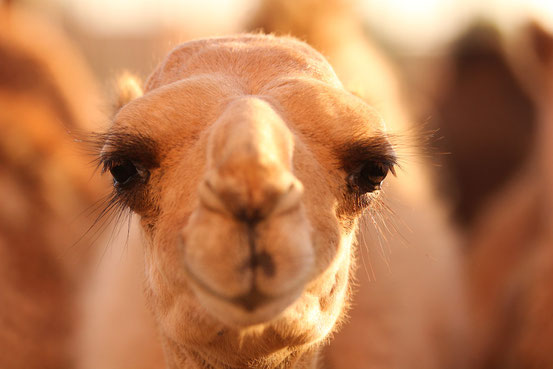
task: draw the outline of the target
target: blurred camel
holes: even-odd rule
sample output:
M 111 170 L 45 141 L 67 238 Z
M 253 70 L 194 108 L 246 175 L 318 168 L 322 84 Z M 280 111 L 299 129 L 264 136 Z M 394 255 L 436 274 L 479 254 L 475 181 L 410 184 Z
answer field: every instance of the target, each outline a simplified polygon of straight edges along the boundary
M 78 145 L 68 133 L 89 129 L 99 123 L 99 102 L 92 79 L 76 51 L 56 29 L 17 7 L 0 8 L 0 140 L 0 323 L 0 367 L 13 369 L 22 368 L 73 368 L 75 356 L 74 340 L 78 318 L 77 309 L 77 297 L 84 272 L 89 263 L 91 250 L 85 244 L 71 247 L 86 231 L 92 220 L 79 214 L 97 200 L 101 193 L 99 183 L 91 179 L 92 171 L 87 158 L 79 154 Z
M 478 344 L 479 368 L 553 368 L 553 288 L 553 170 L 552 159 L 553 125 L 553 36 L 537 24 L 531 24 L 516 38 L 507 38 L 505 43 L 509 61 L 515 73 L 532 98 L 539 113 L 537 132 L 532 154 L 526 164 L 504 189 L 496 194 L 490 204 L 479 216 L 476 229 L 471 238 L 472 244 L 469 262 L 469 273 L 476 325 L 475 340 Z

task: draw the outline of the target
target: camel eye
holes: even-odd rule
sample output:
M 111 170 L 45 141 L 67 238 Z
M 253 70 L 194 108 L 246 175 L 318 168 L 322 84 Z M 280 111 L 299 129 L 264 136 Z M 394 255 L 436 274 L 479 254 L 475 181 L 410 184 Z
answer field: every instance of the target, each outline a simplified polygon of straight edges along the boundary
M 391 164 L 375 161 L 367 161 L 347 177 L 349 187 L 357 192 L 364 193 L 373 192 L 381 189 L 381 184 L 391 170 L 392 174 L 394 171 L 393 164 Z
M 139 172 L 134 164 L 130 161 L 125 161 L 120 164 L 115 165 L 109 169 L 113 177 L 115 186 L 123 186 L 127 184 L 134 178 L 139 174 Z

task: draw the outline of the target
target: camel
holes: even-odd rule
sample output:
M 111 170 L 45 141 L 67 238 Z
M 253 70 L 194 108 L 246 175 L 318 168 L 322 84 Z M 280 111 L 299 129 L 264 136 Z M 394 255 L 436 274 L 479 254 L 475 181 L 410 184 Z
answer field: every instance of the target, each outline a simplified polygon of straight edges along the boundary
M 92 221 L 86 216 L 77 216 L 86 208 L 92 205 L 102 193 L 102 185 L 92 178 L 93 168 L 88 164 L 89 158 L 79 154 L 81 147 L 68 133 L 95 128 L 99 100 L 91 77 L 79 55 L 60 32 L 40 18 L 14 6 L 0 9 L 0 114 L 0 274 L 0 367 L 13 369 L 34 368 L 73 368 L 76 357 L 73 345 L 77 329 L 78 292 L 93 251 L 87 244 L 71 247 L 86 231 Z M 36 34 L 41 34 L 41 43 L 36 42 Z
M 533 144 L 535 132 L 536 110 L 530 98 L 510 67 L 502 50 L 500 33 L 493 25 L 480 21 L 469 26 L 450 48 L 449 56 L 441 64 L 445 72 L 432 99 L 434 103 L 427 113 L 434 118 L 430 122 L 439 129 L 444 138 L 441 142 L 442 149 L 452 153 L 443 157 L 443 166 L 447 174 L 440 185 L 441 192 L 453 200 L 455 218 L 458 224 L 466 230 L 471 230 L 472 221 L 480 212 L 481 206 L 500 190 L 525 162 Z M 489 101 L 488 96 L 494 96 L 493 104 Z
M 505 37 L 507 60 L 533 100 L 539 115 L 537 133 L 532 154 L 524 167 L 494 198 L 480 216 L 472 238 L 472 251 L 469 255 L 468 273 L 470 280 L 478 357 L 477 368 L 548 368 L 553 366 L 553 328 L 550 311 L 553 307 L 553 294 L 550 289 L 553 278 L 552 190 L 551 141 L 553 137 L 553 110 L 550 103 L 553 93 L 553 36 L 537 24 L 532 24 L 520 33 L 519 38 Z
M 330 65 L 316 50 L 293 38 L 253 34 L 191 41 L 178 46 L 165 58 L 145 83 L 144 94 L 126 103 L 116 115 L 108 131 L 101 135 L 99 157 L 104 171 L 112 173 L 117 200 L 138 215 L 144 241 L 145 297 L 159 333 L 150 332 L 152 345 L 144 345 L 136 357 L 147 356 L 147 350 L 156 351 L 158 336 L 163 348 L 167 368 L 317 368 L 324 364 L 320 352 L 344 319 L 350 301 L 355 268 L 355 241 L 360 217 L 367 211 L 378 212 L 382 189 L 398 162 L 395 146 L 379 114 L 362 99 L 346 91 Z M 435 319 L 421 329 L 441 335 L 441 323 L 454 312 L 439 298 L 428 299 L 421 289 L 421 302 L 413 300 L 412 310 L 421 313 L 429 303 Z M 372 358 L 375 365 L 387 365 L 393 358 L 393 344 L 399 342 L 419 357 L 417 335 L 406 335 L 401 341 L 373 326 L 366 326 L 382 336 L 388 359 Z M 435 285 L 456 303 L 459 291 L 454 278 L 455 263 L 429 263 L 429 270 L 448 276 Z M 443 342 L 443 354 L 426 353 L 422 364 L 438 365 L 451 359 L 448 339 Z M 382 305 L 373 316 L 382 321 L 386 298 L 376 298 Z M 437 258 L 451 261 L 451 249 L 445 247 Z M 414 285 L 425 285 L 431 274 L 423 273 Z M 412 321 L 398 331 L 416 332 Z M 454 318 L 452 324 L 462 337 L 462 329 Z M 102 361 L 102 368 L 122 366 Z M 385 284 L 375 290 L 384 294 Z M 123 296 L 114 290 L 108 296 Z M 86 359 L 82 367 L 93 367 Z M 429 238 L 428 244 L 440 244 Z M 413 355 L 396 355 L 404 359 Z
M 328 63 L 313 49 L 293 39 L 250 35 L 188 42 L 175 49 L 148 79 L 143 96 L 130 102 L 120 110 L 108 132 L 100 155 L 104 168 L 113 174 L 116 190 L 122 201 L 139 215 L 145 238 L 146 284 L 147 298 L 159 327 L 169 368 L 210 367 L 316 367 L 319 347 L 332 331 L 346 305 L 352 245 L 359 215 L 375 198 L 381 183 L 394 166 L 396 158 L 379 115 L 361 100 L 345 91 Z M 312 103 L 308 106 L 293 97 L 301 94 Z

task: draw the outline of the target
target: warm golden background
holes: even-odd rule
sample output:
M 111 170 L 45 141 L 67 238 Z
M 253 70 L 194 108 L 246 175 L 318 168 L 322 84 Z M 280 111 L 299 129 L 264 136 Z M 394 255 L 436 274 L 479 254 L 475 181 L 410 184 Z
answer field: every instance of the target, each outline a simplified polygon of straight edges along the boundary
M 430 136 L 423 158 L 404 158 L 427 163 L 427 180 L 459 237 L 469 311 L 471 368 L 553 368 L 553 165 L 553 1 L 549 0 L 328 0 L 97 0 L 3 1 L 0 16 L 0 368 L 74 368 L 74 334 L 80 318 L 74 307 L 88 285 L 83 270 L 98 267 L 92 254 L 111 252 L 105 244 L 130 243 L 115 233 L 102 234 L 103 224 L 87 233 L 99 209 L 96 203 L 109 189 L 109 184 L 93 175 L 84 132 L 105 129 L 114 110 L 116 80 L 125 70 L 144 80 L 163 56 L 177 44 L 195 38 L 262 29 L 279 34 L 293 34 L 323 52 L 353 91 L 365 94 L 399 135 Z M 363 69 L 379 69 L 379 75 L 366 77 Z M 135 367 L 149 367 L 143 361 Z

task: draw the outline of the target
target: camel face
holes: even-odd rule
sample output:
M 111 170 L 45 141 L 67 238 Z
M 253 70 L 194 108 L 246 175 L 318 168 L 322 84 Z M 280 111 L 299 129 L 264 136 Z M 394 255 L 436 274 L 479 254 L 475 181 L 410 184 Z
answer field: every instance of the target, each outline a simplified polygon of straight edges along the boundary
M 146 288 L 149 301 L 164 335 L 173 343 L 220 350 L 233 348 L 232 334 L 255 325 L 264 329 L 256 331 L 256 340 L 268 340 L 263 350 L 276 350 L 283 346 L 307 344 L 323 338 L 330 332 L 345 305 L 352 247 L 357 219 L 378 194 L 381 182 L 395 163 L 395 156 L 378 115 L 361 100 L 345 91 L 327 62 L 309 46 L 291 39 L 252 35 L 189 42 L 174 50 L 150 77 L 143 96 L 132 101 L 120 110 L 107 134 L 101 156 L 106 169 L 114 175 L 114 188 L 121 202 L 140 215 L 146 243 Z

